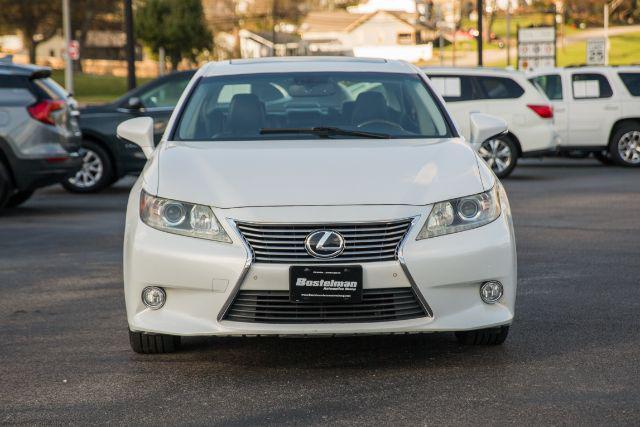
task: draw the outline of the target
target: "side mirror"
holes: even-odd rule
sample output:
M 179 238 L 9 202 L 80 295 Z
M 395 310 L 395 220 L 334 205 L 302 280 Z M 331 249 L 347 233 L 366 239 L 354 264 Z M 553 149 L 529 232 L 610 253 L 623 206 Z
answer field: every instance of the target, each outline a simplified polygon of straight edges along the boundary
M 126 108 L 130 110 L 142 110 L 144 107 L 139 97 L 132 97 L 127 100 L 126 104 Z
M 483 142 L 508 130 L 508 126 L 506 121 L 497 117 L 486 114 L 474 112 L 470 114 L 470 142 L 474 148 L 478 148 Z
M 154 148 L 153 119 L 149 117 L 138 117 L 120 123 L 117 128 L 117 136 L 120 138 L 136 144 L 141 148 L 147 158 L 149 158 L 153 152 Z

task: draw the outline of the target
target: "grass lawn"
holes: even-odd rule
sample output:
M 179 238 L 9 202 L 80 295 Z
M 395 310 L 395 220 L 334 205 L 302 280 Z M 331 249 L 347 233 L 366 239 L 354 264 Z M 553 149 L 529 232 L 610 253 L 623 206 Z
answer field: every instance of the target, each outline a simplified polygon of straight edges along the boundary
M 517 15 L 512 15 L 510 24 L 511 36 L 515 41 L 518 26 L 525 27 L 533 25 L 554 25 L 554 20 L 553 15 L 538 13 L 533 14 Z M 506 16 L 502 15 L 495 17 L 491 30 L 498 37 L 504 39 L 506 36 L 506 31 L 507 27 Z M 460 26 L 464 29 L 475 28 L 477 27 L 477 22 L 463 19 Z M 574 30 L 567 25 L 566 30 L 568 33 Z M 489 24 L 486 18 L 485 18 L 485 26 Z
M 634 32 L 610 37 L 610 48 L 609 61 L 610 65 L 621 65 L 640 64 L 640 32 Z M 586 41 L 572 43 L 567 45 L 563 48 L 559 42 L 558 46 L 558 66 L 579 65 L 586 63 Z M 502 67 L 506 67 L 506 52 L 505 57 L 499 61 L 488 63 L 487 66 Z M 515 57 L 512 61 L 515 62 Z
M 610 37 L 610 48 L 609 61 L 610 65 L 619 65 L 640 64 L 640 32 L 614 36 Z M 585 64 L 586 60 L 586 41 L 572 44 L 565 49 L 559 47 L 558 52 L 558 62 L 560 66 Z
M 74 97 L 81 103 L 85 104 L 110 102 L 127 92 L 127 87 L 126 78 L 106 75 L 96 75 L 81 73 L 74 73 Z M 52 77 L 59 83 L 64 86 L 64 70 L 53 70 Z M 151 79 L 146 79 L 138 78 L 137 81 L 140 86 Z

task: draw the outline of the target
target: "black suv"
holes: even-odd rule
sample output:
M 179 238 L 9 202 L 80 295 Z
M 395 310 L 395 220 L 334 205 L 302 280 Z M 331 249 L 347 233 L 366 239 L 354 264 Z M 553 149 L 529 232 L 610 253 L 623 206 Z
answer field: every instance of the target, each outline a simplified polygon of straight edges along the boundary
M 84 193 L 97 192 L 114 183 L 125 175 L 139 174 L 147 160 L 138 146 L 118 139 L 116 135 L 116 128 L 122 122 L 131 118 L 146 116 L 154 118 L 154 131 L 157 143 L 160 139 L 175 106 L 186 86 L 196 71 L 184 71 L 170 74 L 154 80 L 126 94 L 112 103 L 96 106 L 89 106 L 80 109 L 80 125 L 83 135 L 82 146 L 85 151 L 82 169 L 75 175 L 63 183 L 64 187 L 71 192 Z
M 0 207 L 14 207 L 26 201 L 37 188 L 65 181 L 70 176 L 74 175 L 81 165 L 81 157 L 78 152 L 81 135 L 77 119 L 76 103 L 63 88 L 50 78 L 52 69 L 30 65 L 20 65 L 12 63 L 10 59 L 1 58 L 0 63 Z

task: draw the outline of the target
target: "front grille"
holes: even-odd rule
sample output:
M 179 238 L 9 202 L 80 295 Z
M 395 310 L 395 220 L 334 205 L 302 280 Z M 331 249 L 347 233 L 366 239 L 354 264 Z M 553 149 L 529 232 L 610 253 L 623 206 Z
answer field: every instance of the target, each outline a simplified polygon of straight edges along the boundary
M 363 289 L 362 303 L 290 302 L 289 291 L 240 290 L 223 319 L 240 322 L 263 323 L 333 323 L 376 322 L 412 319 L 428 316 L 427 312 L 419 302 L 412 288 L 387 288 L 383 289 Z
M 237 227 L 253 250 L 255 262 L 268 263 L 332 263 L 392 261 L 397 259 L 398 246 L 410 227 L 412 218 L 389 222 L 353 223 L 319 224 L 269 224 L 237 222 Z M 338 257 L 329 259 L 321 259 L 312 257 L 305 249 L 305 239 L 311 233 L 320 230 L 331 230 L 339 232 L 345 238 L 345 249 Z

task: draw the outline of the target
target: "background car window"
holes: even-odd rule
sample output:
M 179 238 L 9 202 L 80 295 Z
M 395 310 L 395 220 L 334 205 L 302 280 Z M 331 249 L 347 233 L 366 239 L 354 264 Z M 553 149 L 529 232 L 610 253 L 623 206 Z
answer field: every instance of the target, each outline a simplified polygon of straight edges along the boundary
M 640 73 L 619 73 L 619 75 L 624 84 L 632 96 L 640 96 Z
M 140 95 L 140 99 L 144 108 L 171 107 L 175 107 L 182 93 L 186 87 L 190 79 L 188 78 L 183 78 L 181 79 L 171 79 L 156 86 L 145 92 Z
M 67 98 L 67 93 L 65 89 L 60 86 L 60 85 L 50 78 L 39 78 L 32 80 L 33 88 L 34 92 L 39 99 L 44 99 L 59 100 Z
M 485 99 L 513 99 L 521 97 L 524 93 L 524 89 L 520 85 L 510 78 L 499 77 L 477 76 L 476 79 L 482 91 L 482 97 Z
M 532 78 L 530 80 L 533 84 L 540 88 L 547 97 L 551 100 L 563 100 L 562 83 L 561 76 L 556 74 L 551 74 L 549 75 L 543 75 Z
M 471 77 L 467 76 L 445 75 L 430 75 L 429 77 L 434 87 L 443 97 L 446 102 L 456 102 L 473 100 L 478 98 L 477 91 Z
M 578 73 L 572 75 L 572 86 L 574 99 L 588 99 L 607 98 L 612 97 L 613 93 L 612 89 L 608 81 L 604 75 L 595 73 Z
M 26 77 L 10 75 L 0 75 L 0 88 L 4 89 L 7 88 L 28 88 L 28 80 Z
M 251 84 L 230 84 L 232 85 L 227 85 L 221 88 L 217 100 L 218 104 L 226 104 L 230 103 L 234 95 L 241 94 L 251 94 Z

